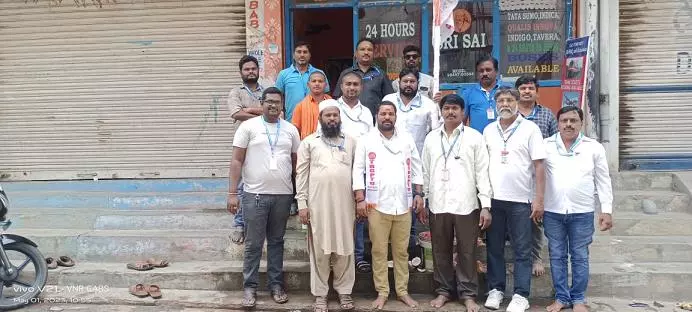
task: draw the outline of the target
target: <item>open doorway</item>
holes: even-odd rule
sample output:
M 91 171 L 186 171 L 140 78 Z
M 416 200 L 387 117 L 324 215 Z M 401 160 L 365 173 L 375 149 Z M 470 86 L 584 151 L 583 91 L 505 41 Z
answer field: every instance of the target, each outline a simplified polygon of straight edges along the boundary
M 311 64 L 316 67 L 325 71 L 330 83 L 330 89 L 334 90 L 341 71 L 353 65 L 353 12 L 352 8 L 335 8 L 321 9 L 293 9 L 293 42 L 305 41 L 311 44 Z

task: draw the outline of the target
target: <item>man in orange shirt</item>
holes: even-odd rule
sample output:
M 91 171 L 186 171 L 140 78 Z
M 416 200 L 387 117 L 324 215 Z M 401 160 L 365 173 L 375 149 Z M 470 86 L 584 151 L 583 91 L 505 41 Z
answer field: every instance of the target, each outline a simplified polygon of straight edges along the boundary
M 324 73 L 320 71 L 316 71 L 309 76 L 308 85 L 310 92 L 296 107 L 293 113 L 292 122 L 299 131 L 301 140 L 302 140 L 313 133 L 316 132 L 319 119 L 319 103 L 324 100 L 332 98 L 325 93 L 326 83 L 326 77 Z

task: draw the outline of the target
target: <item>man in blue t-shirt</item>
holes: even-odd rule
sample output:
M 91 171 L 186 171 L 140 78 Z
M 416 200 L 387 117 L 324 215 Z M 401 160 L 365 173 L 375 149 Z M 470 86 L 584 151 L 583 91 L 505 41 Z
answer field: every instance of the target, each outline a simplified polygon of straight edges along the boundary
M 324 73 L 323 71 L 314 67 L 310 63 L 311 56 L 310 49 L 310 45 L 306 42 L 297 42 L 293 54 L 293 64 L 289 67 L 282 70 L 278 75 L 275 85 L 285 96 L 285 120 L 292 121 L 293 112 L 298 103 L 304 99 L 309 94 L 308 83 L 310 75 L 315 72 L 320 72 Z M 329 83 L 327 79 L 325 92 L 329 94 Z
M 458 93 L 464 100 L 466 106 L 464 123 L 468 122 L 470 127 L 482 133 L 485 127 L 496 119 L 495 103 L 494 96 L 497 89 L 502 86 L 501 80 L 498 79 L 498 60 L 489 55 L 484 55 L 475 63 L 476 74 L 479 84 L 465 89 L 461 89 Z

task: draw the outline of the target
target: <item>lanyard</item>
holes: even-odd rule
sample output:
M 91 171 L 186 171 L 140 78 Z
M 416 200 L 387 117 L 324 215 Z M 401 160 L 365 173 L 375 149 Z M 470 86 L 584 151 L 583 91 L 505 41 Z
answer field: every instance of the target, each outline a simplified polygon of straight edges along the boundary
M 259 96 L 255 95 L 255 93 L 250 90 L 246 85 L 243 85 L 243 89 L 245 89 L 248 94 L 253 98 L 258 101 L 261 100 L 261 96 L 262 95 Z M 256 91 L 259 91 L 261 95 L 261 93 L 262 93 L 263 89 L 259 84 L 258 87 Z
M 498 121 L 497 125 L 497 129 L 500 135 L 504 142 L 504 149 L 506 152 L 507 148 L 507 143 L 508 141 L 512 136 L 520 125 L 521 124 L 521 120 L 520 119 L 517 123 L 517 124 L 511 131 L 507 138 L 504 137 L 504 134 L 501 128 L 499 121 Z
M 444 144 L 442 140 L 442 138 L 444 135 L 444 131 L 443 129 L 440 133 L 440 142 L 445 162 L 445 169 L 447 166 L 447 161 L 453 150 L 458 140 L 463 134 L 463 130 L 461 130 L 457 137 L 454 140 L 450 146 L 449 152 L 445 151 Z
M 385 140 L 381 133 L 380 133 L 382 145 L 392 154 L 395 155 L 402 154 L 400 153 L 403 151 L 399 150 L 396 152 L 393 151 L 389 146 Z M 394 139 L 394 135 L 396 135 L 395 133 L 390 140 L 389 138 L 389 142 L 390 141 Z
M 269 130 L 267 126 L 267 123 L 264 116 L 262 118 L 266 133 L 268 141 L 270 146 L 272 157 L 274 156 L 274 151 L 279 139 L 280 131 L 281 120 L 280 119 L 277 123 L 276 137 L 274 142 L 272 144 L 272 142 Z
M 324 143 L 333 148 L 338 148 L 340 152 L 341 151 L 344 151 L 345 138 L 341 137 L 341 143 L 339 144 L 334 144 L 325 139 L 325 136 L 323 135 L 322 134 L 321 138 Z
M 421 107 L 421 101 L 422 100 L 418 99 L 417 105 L 413 102 L 421 95 L 417 93 L 416 94 L 413 99 L 409 102 L 411 106 L 407 109 L 405 109 L 405 107 L 401 98 L 400 94 L 397 94 L 396 96 L 398 103 L 400 112 L 407 112 L 411 111 L 415 108 L 417 108 Z
M 534 106 L 530 115 L 523 118 L 531 120 L 535 119 L 537 112 L 537 106 Z
M 362 103 L 358 108 L 359 108 L 359 112 L 355 119 L 348 112 L 352 109 L 343 101 L 343 97 L 339 97 L 338 101 L 341 107 L 340 106 L 340 111 L 350 120 L 356 123 L 358 123 L 362 124 L 366 126 L 365 131 L 366 133 L 372 126 L 373 125 L 361 119 L 363 112 L 364 107 L 363 109 Z
M 566 147 L 565 146 L 566 153 L 561 152 L 561 149 L 558 140 L 561 140 L 561 136 L 557 133 L 555 138 L 556 146 L 558 152 L 561 156 L 565 156 L 570 157 L 575 155 L 574 149 L 580 144 L 583 138 L 583 134 L 580 133 L 575 141 L 569 149 L 568 151 Z

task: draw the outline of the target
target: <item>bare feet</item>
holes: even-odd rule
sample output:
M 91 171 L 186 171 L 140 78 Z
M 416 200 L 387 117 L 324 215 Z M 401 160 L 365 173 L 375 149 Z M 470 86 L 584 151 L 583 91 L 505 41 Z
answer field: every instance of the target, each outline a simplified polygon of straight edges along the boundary
M 377 299 L 372 303 L 372 308 L 378 310 L 382 310 L 384 306 L 387 301 L 387 297 L 378 295 Z
M 466 307 L 466 311 L 469 312 L 479 312 L 480 310 L 480 306 L 472 299 L 468 299 L 464 300 L 464 306 Z
M 406 294 L 408 295 L 399 296 L 398 299 L 400 301 L 404 303 L 410 307 L 411 308 L 415 308 L 419 305 L 418 304 L 415 300 L 412 299 L 410 295 Z
M 487 273 L 487 264 L 479 260 L 477 260 L 477 272 L 480 273 Z
M 538 260 L 535 260 L 534 259 L 532 272 L 534 276 L 539 277 L 545 274 L 545 269 L 542 260 L 536 259 Z
M 558 312 L 565 308 L 565 305 L 562 304 L 556 300 L 552 304 L 547 307 L 546 306 L 546 311 L 549 312 Z
M 440 308 L 445 305 L 445 303 L 449 301 L 449 298 L 443 295 L 438 295 L 435 299 L 430 302 L 430 305 L 434 308 Z
M 574 304 L 572 309 L 573 309 L 574 312 L 588 312 L 587 306 L 584 304 Z

